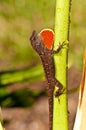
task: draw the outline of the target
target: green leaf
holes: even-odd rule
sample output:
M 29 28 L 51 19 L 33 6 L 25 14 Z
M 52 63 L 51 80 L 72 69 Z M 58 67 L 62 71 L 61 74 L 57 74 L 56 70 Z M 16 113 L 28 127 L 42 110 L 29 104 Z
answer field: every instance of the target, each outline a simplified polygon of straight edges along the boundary
M 23 82 L 27 81 L 31 82 L 39 80 L 43 80 L 43 76 L 44 78 L 43 74 L 43 70 L 41 66 L 38 66 L 34 67 L 28 69 L 20 70 L 6 71 L 8 72 L 4 71 L 6 72 L 1 72 L 0 75 L 0 84 L 1 86 L 5 86 L 9 84 L 12 84 L 16 82 Z

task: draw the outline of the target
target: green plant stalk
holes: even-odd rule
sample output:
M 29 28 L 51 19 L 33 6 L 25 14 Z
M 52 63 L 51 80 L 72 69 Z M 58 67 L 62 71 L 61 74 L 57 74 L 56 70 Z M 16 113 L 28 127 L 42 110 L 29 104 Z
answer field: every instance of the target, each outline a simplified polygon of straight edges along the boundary
M 0 86 L 4 86 L 15 83 L 16 82 L 21 82 L 30 81 L 28 82 L 36 81 L 40 79 L 43 80 L 44 75 L 43 77 L 43 71 L 42 66 L 35 66 L 37 67 L 28 68 L 30 69 L 20 70 L 15 70 L 12 72 L 13 71 L 9 71 L 5 72 L 7 71 L 1 73 L 0 76 Z
M 65 41 L 66 44 L 67 42 L 67 46 L 66 46 L 56 55 L 54 55 L 55 68 L 56 78 L 62 83 L 63 87 L 64 88 L 65 88 L 64 94 L 63 94 L 59 97 L 60 101 L 60 104 L 58 100 L 58 99 L 54 97 L 53 110 L 53 130 L 68 130 L 68 108 L 67 93 L 66 94 L 67 90 L 67 69 L 68 53 L 68 45 L 69 29 L 69 18 L 70 6 L 70 2 L 72 1 L 68 0 L 56 0 L 56 6 L 55 23 L 55 38 L 54 49 L 56 49 L 60 42 L 61 43 Z M 56 86 L 55 89 L 56 91 Z

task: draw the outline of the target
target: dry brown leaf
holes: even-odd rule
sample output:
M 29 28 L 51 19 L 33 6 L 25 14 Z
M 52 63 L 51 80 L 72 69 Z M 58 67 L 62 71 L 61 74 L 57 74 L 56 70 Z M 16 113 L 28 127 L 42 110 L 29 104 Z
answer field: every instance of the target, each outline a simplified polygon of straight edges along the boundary
M 86 52 L 85 50 L 84 60 L 84 64 L 83 71 L 82 80 L 80 85 L 79 98 L 77 110 L 75 122 L 73 130 L 86 130 Z

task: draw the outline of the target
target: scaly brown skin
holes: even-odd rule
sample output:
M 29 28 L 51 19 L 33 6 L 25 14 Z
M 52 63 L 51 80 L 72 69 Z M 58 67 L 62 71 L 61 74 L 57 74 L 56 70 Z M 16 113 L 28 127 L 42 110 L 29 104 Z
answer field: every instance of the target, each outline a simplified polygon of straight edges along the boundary
M 32 36 L 30 38 L 31 44 L 33 48 L 39 55 L 41 59 L 45 74 L 45 75 L 47 82 L 48 86 L 47 89 L 48 93 L 49 105 L 49 130 L 52 130 L 53 123 L 52 125 L 53 119 L 53 96 L 54 86 L 57 86 L 58 87 L 58 91 L 56 91 L 55 96 L 55 97 L 59 97 L 63 92 L 63 88 L 61 83 L 55 78 L 54 63 L 53 59 L 52 54 L 58 53 L 62 48 L 64 46 L 64 42 L 61 44 L 59 46 L 56 51 L 48 49 L 43 43 L 42 39 L 41 38 L 37 33 L 36 31 L 33 31 Z

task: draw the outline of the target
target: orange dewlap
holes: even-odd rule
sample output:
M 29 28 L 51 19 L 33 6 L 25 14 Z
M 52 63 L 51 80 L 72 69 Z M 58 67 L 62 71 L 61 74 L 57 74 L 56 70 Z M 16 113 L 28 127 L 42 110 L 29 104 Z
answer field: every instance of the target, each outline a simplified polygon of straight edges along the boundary
M 44 44 L 48 49 L 52 49 L 53 44 L 54 40 L 54 34 L 53 30 L 49 29 L 43 29 L 40 33 L 40 35 L 42 39 Z

